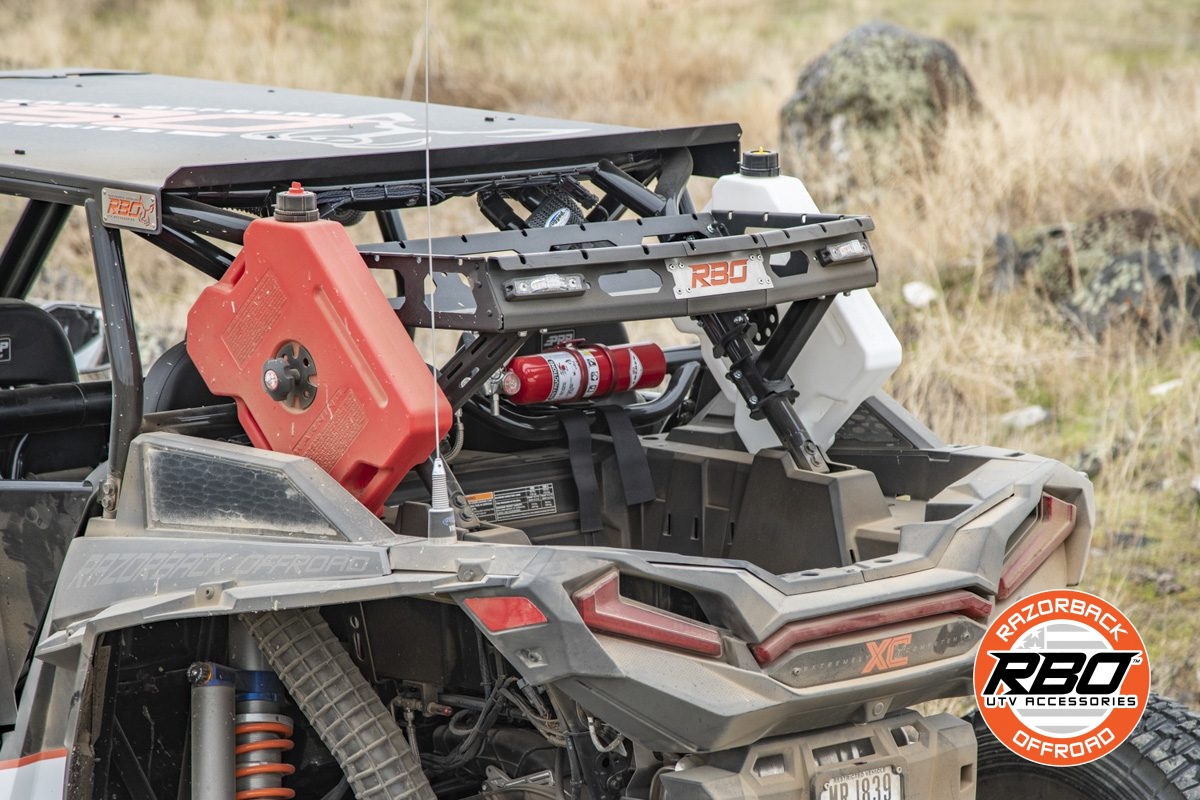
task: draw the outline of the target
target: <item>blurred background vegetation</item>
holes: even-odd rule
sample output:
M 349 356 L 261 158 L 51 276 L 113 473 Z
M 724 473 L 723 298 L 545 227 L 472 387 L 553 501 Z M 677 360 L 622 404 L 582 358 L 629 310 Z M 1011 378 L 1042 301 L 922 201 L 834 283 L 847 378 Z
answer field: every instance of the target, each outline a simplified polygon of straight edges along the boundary
M 905 345 L 905 361 L 887 388 L 949 441 L 989 443 L 1053 456 L 1094 475 L 1100 516 L 1084 588 L 1115 600 L 1136 623 L 1151 649 L 1155 688 L 1197 705 L 1200 626 L 1200 344 L 1194 322 L 1152 330 L 1135 320 L 1096 335 L 1071 323 L 1034 275 L 1010 292 L 993 292 L 996 235 L 1067 229 L 1101 213 L 1143 209 L 1169 224 L 1193 249 L 1200 240 L 1200 3 L 1195 0 L 983 0 L 888 0 L 718 2 L 714 0 L 600 0 L 584 4 L 558 0 L 431 0 L 430 79 L 432 101 L 651 127 L 732 120 L 742 123 L 746 146 L 779 146 L 779 108 L 794 90 L 800 70 L 856 24 L 880 18 L 950 43 L 975 83 L 983 114 L 950 114 L 936 159 L 903 158 L 903 168 L 832 183 L 819 157 L 797 161 L 822 210 L 872 214 L 882 279 L 875 293 Z M 0 67 L 97 66 L 419 99 L 424 88 L 423 3 L 418 0 L 8 0 L 0 5 Z M 167 329 L 179 329 L 193 286 L 135 262 L 140 303 Z M 1035 405 L 1049 412 L 1040 424 L 1019 428 L 1005 422 L 1005 413 Z M 933 302 L 918 308 L 904 301 L 901 287 L 916 280 L 935 289 Z M 87 267 L 87 249 L 79 238 L 61 256 Z M 47 285 L 47 293 L 71 293 L 71 285 Z

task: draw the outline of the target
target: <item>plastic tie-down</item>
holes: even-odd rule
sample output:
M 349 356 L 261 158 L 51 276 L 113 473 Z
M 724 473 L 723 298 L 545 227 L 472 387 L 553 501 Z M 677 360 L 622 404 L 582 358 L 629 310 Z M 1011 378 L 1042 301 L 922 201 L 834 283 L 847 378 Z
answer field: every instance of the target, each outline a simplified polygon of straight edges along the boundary
M 426 364 L 341 225 L 330 221 L 291 222 L 278 219 L 257 219 L 247 227 L 243 249 L 222 279 L 202 292 L 189 313 L 187 350 L 212 392 L 236 398 L 240 422 L 254 446 L 309 457 L 375 513 L 406 473 L 430 454 L 453 420 L 450 408 Z M 294 364 L 293 375 L 279 367 Z

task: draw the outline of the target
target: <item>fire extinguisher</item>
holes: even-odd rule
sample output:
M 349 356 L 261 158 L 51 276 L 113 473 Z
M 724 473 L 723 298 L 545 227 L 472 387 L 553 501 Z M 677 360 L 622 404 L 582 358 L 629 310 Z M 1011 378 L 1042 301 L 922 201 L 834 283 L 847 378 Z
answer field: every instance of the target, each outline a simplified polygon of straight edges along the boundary
M 609 396 L 613 394 L 658 385 L 666 375 L 666 360 L 662 349 L 655 343 L 640 343 L 610 347 L 597 344 L 579 346 L 569 343 L 535 355 L 515 357 L 506 365 L 500 386 L 501 392 L 515 404 L 562 403 Z

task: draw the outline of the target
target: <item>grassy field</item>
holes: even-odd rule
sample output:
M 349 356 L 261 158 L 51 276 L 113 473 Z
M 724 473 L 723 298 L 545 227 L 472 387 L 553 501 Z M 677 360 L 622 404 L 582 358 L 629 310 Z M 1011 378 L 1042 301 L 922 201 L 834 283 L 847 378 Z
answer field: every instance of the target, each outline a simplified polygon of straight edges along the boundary
M 889 389 L 950 441 L 999 443 L 1078 463 L 1100 454 L 1096 484 L 1100 518 L 1085 588 L 1113 599 L 1135 620 L 1151 649 L 1155 688 L 1195 704 L 1200 700 L 1199 662 L 1193 644 L 1200 635 L 1200 493 L 1191 485 L 1200 471 L 1200 342 L 1194 324 L 1157 339 L 1134 328 L 1116 329 L 1100 340 L 1076 332 L 1032 286 L 998 297 L 987 292 L 995 234 L 1077 222 L 1099 212 L 1132 207 L 1154 210 L 1195 244 L 1200 229 L 1200 2 L 1180 0 L 925 2 L 766 0 L 744 5 L 704 0 L 610 0 L 594 3 L 433 0 L 430 54 L 432 100 L 646 126 L 734 120 L 742 122 L 747 146 L 778 143 L 778 111 L 804 65 L 857 23 L 881 18 L 952 43 L 979 90 L 983 116 L 950 118 L 937 163 L 912 160 L 910 169 L 844 194 L 838 206 L 817 162 L 805 176 L 825 210 L 869 213 L 876 219 L 881 283 L 876 293 L 906 346 L 906 358 Z M 0 58 L 13 66 L 85 64 L 395 96 L 421 97 L 424 79 L 421 31 L 424 3 L 377 0 L 270 2 L 266 0 L 40 0 L 0 4 Z M 167 328 L 182 318 L 177 305 L 192 290 L 154 277 L 152 267 L 137 266 L 148 290 L 137 302 L 153 306 Z M 1050 421 L 1018 432 L 1000 422 L 1002 414 L 1034 403 L 1051 411 Z M 939 288 L 938 300 L 923 310 L 901 300 L 900 286 L 915 279 Z M 1179 380 L 1174 391 L 1151 393 L 1152 386 Z

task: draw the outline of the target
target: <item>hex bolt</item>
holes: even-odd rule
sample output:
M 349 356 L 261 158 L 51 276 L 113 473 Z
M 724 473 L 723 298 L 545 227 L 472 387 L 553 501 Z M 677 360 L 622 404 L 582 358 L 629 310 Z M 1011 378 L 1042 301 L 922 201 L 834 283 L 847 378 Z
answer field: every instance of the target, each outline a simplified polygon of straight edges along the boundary
M 105 479 L 101 487 L 100 505 L 106 517 L 110 517 L 114 514 L 117 500 L 117 486 L 115 480 L 111 477 Z

